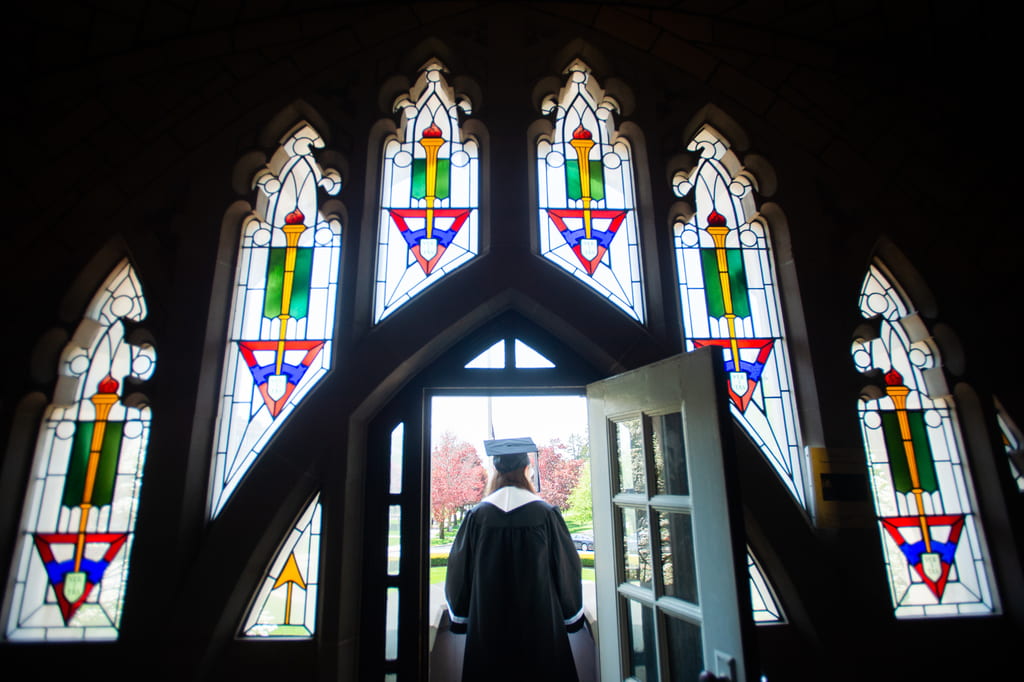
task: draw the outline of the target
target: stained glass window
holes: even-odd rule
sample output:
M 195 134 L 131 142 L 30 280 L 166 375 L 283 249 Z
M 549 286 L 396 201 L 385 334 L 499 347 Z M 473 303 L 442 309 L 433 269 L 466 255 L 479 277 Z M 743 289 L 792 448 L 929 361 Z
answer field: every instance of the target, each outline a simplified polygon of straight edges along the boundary
M 752 605 L 753 620 L 758 625 L 765 625 L 785 623 L 786 620 L 775 594 L 762 569 L 749 548 L 747 554 L 747 564 Z
M 133 345 L 125 339 L 124 319 L 135 324 L 146 318 L 147 309 L 141 286 L 128 260 L 121 261 L 94 296 L 72 340 L 62 352 L 53 403 L 48 408 L 40 428 L 14 559 L 6 634 L 11 641 L 93 641 L 117 639 L 130 561 L 150 425 L 150 411 L 139 395 L 126 395 L 126 379 L 145 380 L 152 376 L 157 358 L 150 345 Z
M 318 494 L 304 510 L 277 553 L 256 595 L 243 628 L 243 637 L 292 638 L 310 638 L 315 632 L 316 609 L 320 552 L 321 508 Z
M 1006 412 L 1001 403 L 996 402 L 997 418 L 1003 445 L 1008 457 L 1008 461 L 1011 473 L 1017 485 L 1019 491 L 1024 492 L 1024 438 L 1015 423 Z
M 567 81 L 557 96 L 548 96 L 542 104 L 543 114 L 554 116 L 554 128 L 550 136 L 542 136 L 537 143 L 537 162 L 540 253 L 641 323 L 645 321 L 645 313 L 632 155 L 629 141 L 616 130 L 612 115 L 619 112 L 617 103 L 602 90 L 586 64 L 577 60 L 566 69 Z
M 975 511 L 974 494 L 963 448 L 956 407 L 942 377 L 942 359 L 922 320 L 884 266 L 878 262 L 870 267 L 861 291 L 859 305 L 863 317 L 880 322 L 878 338 L 856 340 L 851 351 L 856 368 L 863 372 L 878 370 L 884 375 L 884 389 L 859 399 L 859 417 L 893 604 L 897 618 L 970 615 L 996 612 L 997 606 L 989 571 L 985 538 Z
M 215 462 L 211 496 L 212 516 L 216 516 L 274 433 L 330 368 L 341 249 L 341 223 L 336 217 L 323 215 L 319 207 L 318 188 L 332 195 L 340 190 L 342 180 L 336 171 L 321 168 L 313 154 L 325 144 L 313 127 L 303 123 L 286 136 L 266 167 L 253 180 L 258 193 L 256 209 L 242 226 L 215 438 Z
M 690 197 L 696 213 L 688 220 L 675 223 L 674 240 L 684 330 L 688 350 L 714 345 L 724 349 L 731 412 L 761 450 L 792 494 L 803 505 L 807 504 L 792 379 L 768 225 L 757 212 L 752 191 L 752 179 L 723 137 L 707 124 L 700 129 L 687 148 L 698 155 L 697 166 L 687 173 L 676 173 L 673 189 L 678 197 Z
M 445 68 L 438 60 L 431 60 L 422 69 L 418 79 L 411 91 L 396 102 L 396 110 L 402 112 L 398 134 L 388 138 L 384 144 L 374 303 L 374 323 L 380 322 L 445 275 L 473 259 L 479 251 L 478 204 L 479 182 L 479 155 L 477 141 L 463 135 L 459 122 L 459 109 L 469 115 L 472 106 L 467 98 L 457 96 L 444 77 Z

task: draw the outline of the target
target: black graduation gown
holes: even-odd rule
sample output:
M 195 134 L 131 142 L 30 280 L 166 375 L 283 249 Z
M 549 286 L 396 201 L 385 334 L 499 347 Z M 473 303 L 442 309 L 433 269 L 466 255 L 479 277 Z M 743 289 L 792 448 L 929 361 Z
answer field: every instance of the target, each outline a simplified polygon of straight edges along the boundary
M 580 560 L 559 510 L 528 492 L 516 489 L 516 496 L 528 495 L 534 499 L 506 512 L 486 499 L 468 513 L 457 534 L 449 557 L 445 590 L 453 632 L 467 632 L 462 682 L 514 680 L 572 682 L 578 680 L 567 632 L 578 630 L 584 623 Z

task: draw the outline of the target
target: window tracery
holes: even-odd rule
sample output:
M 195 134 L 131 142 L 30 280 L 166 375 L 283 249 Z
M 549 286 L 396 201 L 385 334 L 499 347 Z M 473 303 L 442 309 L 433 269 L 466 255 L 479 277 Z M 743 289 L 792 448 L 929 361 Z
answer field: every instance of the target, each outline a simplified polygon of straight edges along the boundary
M 803 506 L 807 506 L 801 445 L 790 361 L 767 218 L 758 213 L 754 198 L 756 179 L 742 164 L 726 140 L 712 126 L 705 124 L 699 129 L 687 147 L 699 157 L 694 169 L 675 173 L 673 190 L 679 198 L 690 198 L 695 212 L 687 218 L 677 218 L 674 227 L 674 241 L 686 350 L 718 345 L 724 352 L 731 411 L 773 467 L 791 494 Z
M 859 305 L 862 316 L 879 324 L 877 335 L 862 333 L 851 349 L 855 366 L 862 372 L 881 372 L 885 388 L 869 387 L 859 401 L 859 418 L 893 606 L 897 618 L 991 614 L 999 608 L 991 579 L 985 535 L 979 521 L 956 408 L 946 384 L 940 350 L 914 306 L 885 265 L 877 261 L 871 265 L 862 286 Z
M 477 141 L 463 133 L 459 121 L 459 111 L 471 114 L 471 103 L 467 97 L 459 96 L 445 80 L 443 64 L 434 58 L 425 64 L 414 87 L 395 102 L 395 110 L 401 112 L 401 124 L 397 133 L 384 141 L 373 316 L 374 323 L 380 322 L 448 274 L 476 257 L 479 251 L 479 146 Z
M 214 444 L 214 470 L 211 486 L 211 515 L 216 517 L 268 442 L 298 405 L 330 369 L 343 227 L 338 217 L 321 212 L 318 191 L 334 194 L 341 190 L 341 178 L 336 170 L 321 168 L 314 155 L 325 143 L 313 126 L 303 122 L 286 135 L 267 165 L 257 173 L 252 183 L 257 192 L 257 207 L 244 222 L 239 245 Z
M 155 370 L 156 352 L 150 344 L 134 344 L 125 338 L 125 323 L 140 323 L 147 315 L 147 305 L 139 281 L 129 261 L 119 263 L 93 297 L 78 328 L 60 358 L 59 375 L 53 398 L 40 426 L 12 572 L 6 628 L 6 638 L 15 641 L 100 641 L 117 639 L 128 576 L 152 412 L 141 394 L 128 393 L 128 380 L 146 381 Z
M 539 250 L 541 255 L 576 278 L 640 323 L 646 318 L 632 155 L 629 140 L 618 133 L 612 116 L 619 111 L 619 104 L 603 90 L 585 63 L 577 59 L 566 70 L 567 80 L 558 94 L 546 96 L 541 105 L 542 114 L 554 116 L 554 126 L 550 135 L 539 137 L 537 144 L 537 164 L 539 219 Z

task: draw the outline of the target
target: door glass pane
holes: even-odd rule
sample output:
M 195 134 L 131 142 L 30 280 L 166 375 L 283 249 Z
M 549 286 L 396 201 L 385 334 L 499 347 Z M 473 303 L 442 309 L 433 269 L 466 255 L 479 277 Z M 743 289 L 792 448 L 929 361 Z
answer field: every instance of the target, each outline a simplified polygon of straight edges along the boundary
M 393 430 L 391 434 L 390 461 L 390 486 L 389 490 L 391 494 L 401 494 L 402 485 L 402 470 L 404 435 L 404 422 L 398 424 Z
M 385 658 L 388 660 L 396 660 L 398 656 L 398 636 L 399 614 L 399 588 L 392 587 L 387 589 L 386 613 Z
M 623 556 L 624 574 L 625 581 L 643 587 L 652 587 L 652 570 L 650 536 L 646 511 L 642 508 L 620 508 L 622 524 Z
M 669 673 L 671 682 L 693 682 L 697 680 L 700 673 L 704 668 L 702 645 L 701 627 L 690 622 L 666 616 L 664 620 Z
M 655 636 L 655 624 L 653 610 L 635 601 L 626 600 L 624 610 L 627 622 L 628 648 L 628 671 L 631 676 L 641 682 L 657 682 L 659 678 L 656 657 L 657 648 Z
M 689 495 L 689 489 L 683 440 L 682 419 L 680 412 L 652 417 L 652 444 L 657 490 L 657 494 Z
M 646 486 L 644 472 L 641 422 L 639 417 L 615 423 L 616 433 L 616 459 L 618 463 L 619 487 L 619 492 L 642 493 L 646 492 Z
M 655 512 L 659 528 L 660 546 L 660 557 L 663 581 L 664 595 L 679 598 L 695 604 L 699 603 L 698 599 L 693 546 L 693 533 L 691 517 L 688 513 Z
M 398 575 L 400 566 L 401 548 L 401 506 L 392 504 L 389 508 L 388 555 L 388 575 Z

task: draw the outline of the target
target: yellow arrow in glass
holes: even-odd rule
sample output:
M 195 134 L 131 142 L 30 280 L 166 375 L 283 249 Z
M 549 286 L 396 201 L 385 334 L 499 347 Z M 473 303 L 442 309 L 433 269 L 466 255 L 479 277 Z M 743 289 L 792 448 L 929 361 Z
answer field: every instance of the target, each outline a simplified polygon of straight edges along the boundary
M 302 576 L 297 564 L 294 553 L 291 553 L 289 556 L 283 569 L 272 588 L 275 590 L 283 585 L 286 586 L 285 625 L 291 625 L 291 620 L 293 586 L 297 585 L 301 589 L 305 590 L 307 586 Z

